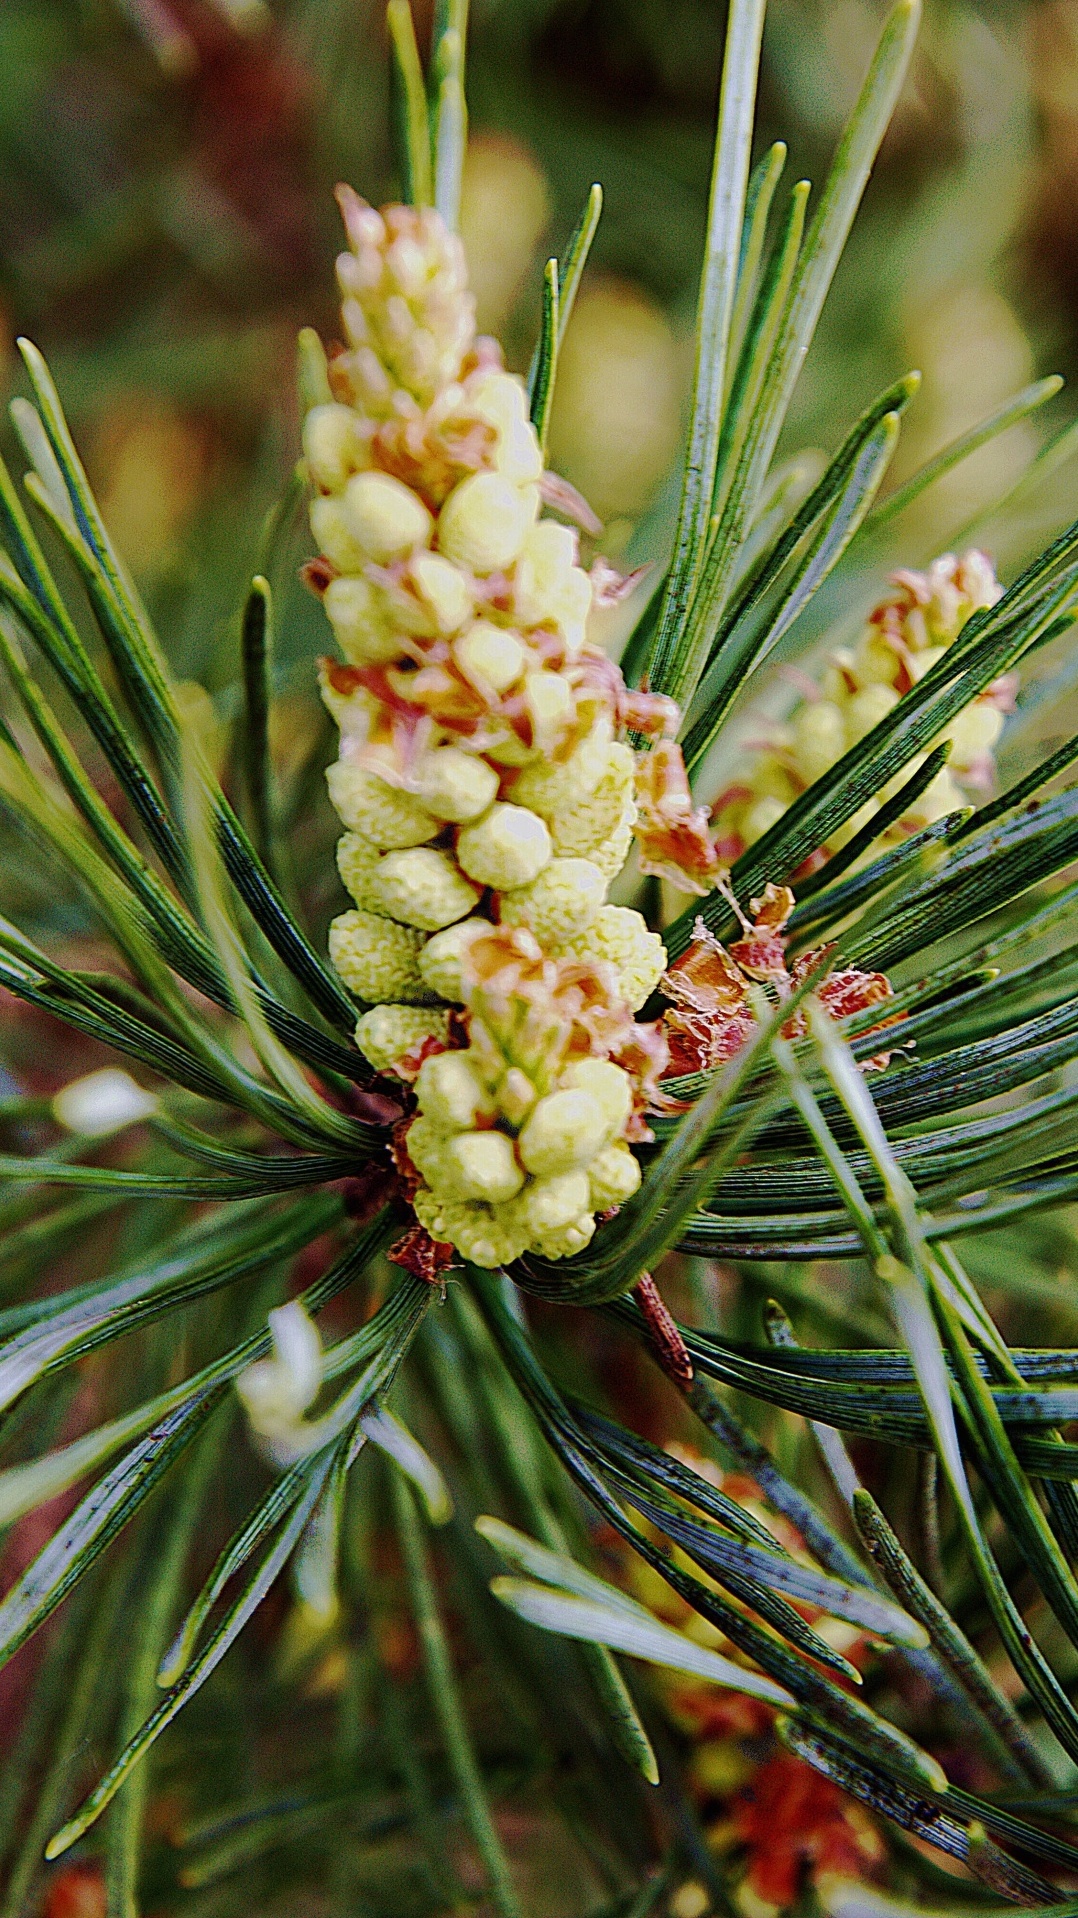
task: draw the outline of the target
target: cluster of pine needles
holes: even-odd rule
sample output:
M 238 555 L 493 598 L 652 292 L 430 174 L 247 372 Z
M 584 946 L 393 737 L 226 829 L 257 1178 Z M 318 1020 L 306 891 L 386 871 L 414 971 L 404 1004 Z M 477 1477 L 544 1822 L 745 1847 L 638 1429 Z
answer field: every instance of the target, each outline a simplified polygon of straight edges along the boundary
M 1078 1192 L 1077 789 L 1063 783 L 1078 737 L 995 797 L 893 845 L 882 838 L 947 759 L 934 740 L 990 684 L 1050 646 L 1063 659 L 1078 608 L 1078 526 L 1062 531 L 877 725 L 737 861 L 729 885 L 739 901 L 787 881 L 885 786 L 897 794 L 798 889 L 791 951 L 824 945 L 891 978 L 904 1041 L 882 1073 L 858 1070 L 880 1048 L 869 1011 L 836 1025 L 802 985 L 804 1036 L 782 1036 L 792 1008 L 762 1008 L 756 1035 L 726 1068 L 676 1083 L 687 1109 L 656 1121 L 640 1191 L 569 1265 L 421 1281 L 384 1258 L 407 1222 L 389 1188 L 378 1093 L 352 1037 L 357 1009 L 329 966 L 305 881 L 332 865 L 330 818 L 310 804 L 310 764 L 282 779 L 271 755 L 273 596 L 260 575 L 243 610 L 236 719 L 223 783 L 102 522 L 44 360 L 23 345 L 32 399 L 13 403 L 26 482 L 0 468 L 0 797 L 11 919 L 0 919 L 8 1066 L 0 1199 L 0 1524 L 8 1527 L 0 1657 L 10 1667 L 0 1791 L 4 1918 L 19 1918 L 84 1879 L 112 1918 L 235 1911 L 681 1913 L 738 1909 L 738 1861 L 710 1842 L 684 1771 L 691 1752 L 647 1675 L 648 1663 L 740 1689 L 775 1708 L 782 1745 L 879 1820 L 896 1896 L 987 1909 L 1067 1906 L 1078 1878 L 1077 1763 L 1078 1350 L 1051 1341 L 1074 1313 L 1045 1284 Z M 877 502 L 916 378 L 903 378 L 868 407 L 799 503 L 776 483 L 776 452 L 798 376 L 906 69 L 918 22 L 915 0 L 893 7 L 822 192 L 782 194 L 782 149 L 750 166 L 763 0 L 731 0 L 680 512 L 672 553 L 623 656 L 626 678 L 682 705 L 689 771 L 703 767 L 744 687 L 836 568 L 872 573 L 883 526 L 940 476 L 1056 391 L 1041 381 Z M 404 196 L 455 206 L 466 134 L 461 6 L 439 12 L 427 78 L 403 0 L 390 6 Z M 275 1467 L 252 1445 L 234 1381 L 272 1348 L 267 1313 L 297 1295 L 325 1335 L 317 1448 Z M 60 1121 L 39 1080 L 106 1061 L 130 1067 L 150 1096 L 139 1124 L 105 1141 Z M 534 419 L 547 419 L 562 336 L 599 207 L 594 197 L 561 262 L 551 260 L 531 386 Z M 664 1374 L 632 1292 L 644 1272 L 671 1273 L 695 1320 L 681 1329 L 692 1373 Z M 805 1547 L 791 1552 L 734 1496 L 654 1439 L 656 1420 L 753 1484 Z M 985 1305 L 976 1278 L 1041 1314 L 1048 1343 L 1011 1348 Z M 635 1563 L 722 1638 L 723 1657 L 639 1602 Z M 736 931 L 727 890 L 716 890 L 664 928 L 671 959 L 687 948 L 698 912 L 720 939 Z M 703 1278 L 715 1262 L 743 1273 L 741 1322 L 723 1330 Z M 863 1676 L 817 1625 L 843 1621 L 878 1647 Z M 622 1422 L 636 1390 L 651 1437 Z M 967 1868 L 957 1890 L 934 1856 Z

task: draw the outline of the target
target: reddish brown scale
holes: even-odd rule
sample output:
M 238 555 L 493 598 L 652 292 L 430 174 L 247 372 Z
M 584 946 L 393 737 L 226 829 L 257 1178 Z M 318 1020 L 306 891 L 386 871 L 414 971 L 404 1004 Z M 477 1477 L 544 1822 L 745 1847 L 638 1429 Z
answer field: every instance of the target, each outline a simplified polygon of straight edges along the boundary
M 434 1055 L 448 1049 L 442 1041 L 429 1034 L 417 1044 L 393 1061 L 393 1072 L 408 1084 L 414 1083 L 425 1060 Z
M 339 339 L 334 338 L 327 341 L 327 374 L 333 399 L 341 404 L 355 406 L 356 394 L 348 366 L 348 350 Z
M 757 1022 L 750 995 L 751 984 L 765 984 L 781 998 L 789 996 L 826 955 L 827 948 L 812 949 L 787 967 L 785 928 L 796 903 L 791 888 L 768 885 L 763 898 L 751 901 L 754 922 L 745 921 L 742 937 L 725 948 L 699 917 L 690 946 L 663 978 L 662 989 L 673 1003 L 663 1019 L 670 1050 L 668 1077 L 709 1070 L 733 1058 L 755 1031 Z M 835 1019 L 842 1019 L 889 999 L 893 989 L 884 974 L 847 966 L 830 972 L 815 986 L 816 995 Z M 806 1029 L 805 1013 L 799 1007 L 781 1029 L 787 1038 L 799 1037 Z M 893 1054 L 886 1050 L 861 1063 L 864 1069 L 884 1069 Z M 896 1012 L 867 1029 L 874 1033 L 899 1022 L 906 1015 Z
M 332 580 L 338 577 L 338 570 L 326 556 L 321 555 L 304 563 L 299 570 L 300 580 L 320 599 L 324 594 Z
M 567 479 L 546 470 L 542 475 L 539 484 L 540 499 L 564 517 L 572 521 L 589 537 L 598 538 L 604 530 L 603 525 L 581 493 Z
M 702 895 L 712 890 L 723 872 L 709 828 L 710 809 L 694 806 L 680 747 L 672 739 L 662 738 L 637 764 L 637 800 L 639 811 L 636 834 L 642 872 L 664 878 L 683 890 L 694 891 Z M 628 719 L 625 723 L 639 726 L 638 720 Z
M 592 589 L 592 606 L 598 608 L 609 608 L 619 604 L 631 595 L 652 570 L 649 564 L 639 567 L 624 575 L 602 555 L 597 555 L 588 573 Z
M 622 684 L 618 704 L 618 723 L 649 738 L 665 741 L 673 741 L 680 721 L 680 710 L 672 699 L 640 689 L 628 688 Z M 663 757 L 667 762 L 673 757 L 668 753 Z M 676 751 L 679 761 L 681 757 L 679 747 Z
M 644 1274 L 632 1291 L 646 1320 L 648 1341 L 659 1364 L 678 1387 L 683 1389 L 691 1384 L 694 1376 L 690 1355 L 680 1332 L 650 1274 Z
M 423 1227 L 417 1224 L 411 1228 L 388 1251 L 387 1258 L 429 1285 L 441 1284 L 444 1293 L 444 1273 L 460 1261 L 452 1245 L 432 1239 Z
M 403 1196 L 410 1203 L 415 1193 L 423 1182 L 410 1157 L 407 1146 L 407 1135 L 415 1115 L 410 1114 L 393 1127 L 388 1149 Z
M 319 669 L 335 693 L 344 698 L 350 697 L 361 687 L 362 681 L 359 675 L 360 669 L 328 657 L 322 656 L 318 662 Z

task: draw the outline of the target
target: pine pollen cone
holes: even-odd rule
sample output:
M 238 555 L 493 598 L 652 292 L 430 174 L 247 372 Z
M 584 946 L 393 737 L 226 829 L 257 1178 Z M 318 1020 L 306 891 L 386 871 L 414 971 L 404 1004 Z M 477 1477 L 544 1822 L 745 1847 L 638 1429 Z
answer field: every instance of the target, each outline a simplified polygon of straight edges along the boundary
M 460 243 L 434 210 L 392 206 L 378 212 L 343 187 L 338 194 L 349 244 L 338 263 L 344 345 L 328 363 L 306 335 L 304 453 L 318 556 L 304 574 L 321 599 L 344 661 L 323 662 L 322 696 L 340 731 L 339 755 L 327 772 L 330 799 L 345 829 L 337 850 L 340 875 L 355 904 L 332 923 L 329 954 L 340 977 L 362 1005 L 355 1041 L 374 1070 L 411 1086 L 415 1115 L 398 1129 L 394 1155 L 417 1222 L 400 1257 L 433 1281 L 454 1253 L 484 1268 L 529 1254 L 560 1261 L 587 1247 L 600 1218 L 631 1198 L 642 1178 L 633 1144 L 651 1137 L 645 1115 L 683 1037 L 676 1020 L 650 1024 L 634 1017 L 663 979 L 668 955 L 639 913 L 607 901 L 636 837 L 643 868 L 705 893 L 721 875 L 706 811 L 693 806 L 676 733 L 680 716 L 672 701 L 626 687 L 619 669 L 587 638 L 588 613 L 626 588 L 605 560 L 581 566 L 578 531 L 542 513 L 547 499 L 594 531 L 588 510 L 545 472 L 523 382 L 505 370 L 497 343 L 477 336 Z

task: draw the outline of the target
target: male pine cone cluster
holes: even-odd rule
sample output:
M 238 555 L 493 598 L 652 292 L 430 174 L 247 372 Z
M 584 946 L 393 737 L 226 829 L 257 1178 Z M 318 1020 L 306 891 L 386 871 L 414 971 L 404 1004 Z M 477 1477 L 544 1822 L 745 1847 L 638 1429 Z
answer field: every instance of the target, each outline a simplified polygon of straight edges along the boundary
M 405 1139 L 417 1218 L 434 1239 L 489 1267 L 530 1250 L 557 1259 L 583 1248 L 597 1214 L 631 1196 L 641 1175 L 627 1140 L 643 1137 L 646 1095 L 664 1061 L 660 1030 L 632 1020 L 664 972 L 665 949 L 638 913 L 606 904 L 608 886 L 627 858 L 636 816 L 633 751 L 615 736 L 630 724 L 668 731 L 674 714 L 627 692 L 618 670 L 584 636 L 594 591 L 570 527 L 540 516 L 542 459 L 522 383 L 503 369 L 496 344 L 477 338 L 460 243 L 433 210 L 395 206 L 378 213 L 345 188 L 339 193 L 350 247 L 337 262 L 346 348 L 312 365 L 319 388 L 306 414 L 303 439 L 319 560 L 309 569 L 347 664 L 324 663 L 323 694 L 341 732 L 340 756 L 327 772 L 331 800 L 347 830 L 339 843 L 338 868 L 356 906 L 333 921 L 329 947 L 336 970 L 362 1003 L 356 1042 L 374 1068 L 414 1082 L 419 1112 Z
M 926 571 L 904 570 L 894 575 L 890 594 L 870 612 L 856 646 L 833 651 L 818 683 L 808 682 L 787 723 L 771 727 L 744 774 L 721 795 L 714 810 L 718 854 L 728 866 L 772 827 L 798 795 L 833 767 L 846 751 L 866 735 L 952 646 L 975 611 L 995 605 L 1003 590 L 986 555 L 973 548 L 958 558 L 948 554 L 934 560 Z M 922 830 L 966 803 L 966 793 L 984 793 L 994 781 L 993 753 L 1013 698 L 1014 678 L 1007 674 L 955 717 L 940 736 L 951 748 L 948 762 L 909 806 L 882 843 Z M 922 762 L 913 760 L 833 836 L 832 851 L 858 832 Z
M 323 662 L 323 696 L 341 731 L 339 759 L 327 770 L 330 798 L 345 827 L 337 865 L 356 906 L 332 922 L 329 951 L 338 973 L 363 1004 L 355 1039 L 372 1067 L 413 1084 L 417 1108 L 399 1154 L 418 1222 L 431 1239 L 489 1267 L 531 1252 L 559 1260 L 585 1247 L 599 1215 L 630 1197 L 641 1179 L 631 1142 L 650 1137 L 644 1115 L 670 1062 L 664 1029 L 633 1018 L 663 977 L 666 951 L 638 913 L 606 903 L 635 835 L 642 869 L 704 894 L 795 798 L 876 724 L 1001 590 L 983 553 L 937 559 L 926 573 L 899 573 L 853 649 L 841 651 L 714 811 L 694 806 L 675 734 L 679 716 L 671 701 L 627 690 L 619 670 L 585 637 L 588 614 L 615 577 L 600 561 L 589 576 L 579 564 L 577 532 L 540 512 L 547 480 L 522 381 L 505 371 L 497 343 L 477 337 L 460 244 L 435 211 L 394 205 L 378 213 L 345 187 L 338 191 L 350 248 L 338 260 L 345 344 L 329 361 L 306 335 L 304 450 L 320 557 L 308 569 L 347 663 Z M 1012 683 L 1001 679 L 947 727 L 951 758 L 891 831 L 906 834 L 956 808 L 966 788 L 986 787 Z M 839 844 L 890 796 L 886 788 L 835 837 Z M 639 759 L 622 736 L 631 732 L 656 742 Z

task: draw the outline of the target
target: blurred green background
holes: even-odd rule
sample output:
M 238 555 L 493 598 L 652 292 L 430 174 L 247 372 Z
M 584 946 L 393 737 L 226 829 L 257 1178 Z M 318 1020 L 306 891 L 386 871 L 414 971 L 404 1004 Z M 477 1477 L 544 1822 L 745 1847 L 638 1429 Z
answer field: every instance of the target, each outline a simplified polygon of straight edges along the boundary
M 236 700 L 240 611 L 253 571 L 269 571 L 277 604 L 277 755 L 313 772 L 302 796 L 322 788 L 312 661 L 329 640 L 321 610 L 296 577 L 311 548 L 298 499 L 280 514 L 300 443 L 292 374 L 298 326 L 335 332 L 333 263 L 340 241 L 332 185 L 343 177 L 376 202 L 395 194 L 382 0 L 0 0 L 0 387 L 21 390 L 14 336 L 27 331 L 48 355 L 107 521 L 156 619 L 177 673 L 212 692 L 223 745 Z M 661 557 L 677 503 L 673 483 L 691 376 L 691 337 L 726 13 L 719 0 L 474 0 L 469 83 L 472 123 L 463 223 L 482 326 L 503 337 L 512 366 L 528 366 L 545 254 L 562 248 L 594 179 L 605 186 L 605 211 L 560 364 L 550 456 L 607 521 L 606 550 L 632 561 Z M 834 449 L 871 396 L 914 365 L 923 373 L 888 486 L 1037 376 L 1059 370 L 1078 383 L 1078 0 L 930 0 L 913 68 L 799 387 L 785 448 Z M 988 547 L 1004 578 L 1078 509 L 1078 454 L 1023 485 L 1030 459 L 1078 410 L 1068 391 L 965 463 L 836 571 L 783 650 L 807 650 L 872 604 L 880 578 L 895 564 L 919 565 L 967 536 Z M 886 13 L 886 0 L 770 0 L 757 147 L 788 140 L 787 179 L 822 179 Z M 848 1268 L 697 1267 L 669 1273 L 674 1304 L 756 1339 L 763 1300 L 774 1292 L 831 1336 L 889 1337 L 867 1283 Z M 1078 1241 L 1073 1211 L 967 1241 L 969 1262 L 1014 1337 L 1072 1338 Z M 46 916 L 86 964 L 87 927 L 68 881 L 4 828 L 4 908 L 23 922 Z M 1075 730 L 1064 699 L 1078 673 L 1059 649 L 1031 667 L 1003 748 L 1016 770 Z M 9 1008 L 5 1057 L 23 1079 L 82 1067 L 82 1055 Z M 644 1375 L 617 1376 L 607 1348 L 585 1348 L 575 1319 L 558 1357 L 563 1375 L 585 1384 L 595 1371 L 649 1429 Z M 342 908 L 323 813 L 318 861 L 296 856 L 316 917 Z M 796 1423 L 782 1416 L 768 1435 L 794 1469 Z M 430 31 L 430 0 L 415 0 L 421 45 Z M 13 435 L 3 445 L 21 472 Z
M 300 680 L 323 641 L 316 608 L 293 582 L 306 539 L 298 513 L 268 550 L 263 522 L 288 480 L 298 443 L 291 366 L 296 326 L 309 320 L 333 334 L 334 180 L 345 177 L 376 201 L 393 194 L 382 8 L 371 0 L 4 0 L 0 20 L 0 380 L 17 388 L 13 335 L 27 330 L 50 357 L 109 523 L 164 631 L 177 669 L 220 692 L 234 679 L 237 609 L 253 568 L 269 564 L 281 607 L 279 661 Z M 472 135 L 464 223 L 483 327 L 502 333 L 513 365 L 527 365 L 544 256 L 563 245 L 593 178 L 606 188 L 605 214 L 562 364 L 551 455 L 608 522 L 607 550 L 648 557 L 660 552 L 672 505 L 667 475 L 681 432 L 725 11 L 713 0 L 474 0 L 471 56 Z M 863 402 L 913 364 L 925 374 L 892 474 L 896 479 L 1035 375 L 1078 362 L 1078 3 L 1074 0 L 929 0 L 918 56 L 797 397 L 791 443 L 833 447 Z M 781 134 L 791 146 L 787 177 L 821 178 L 886 11 L 881 0 L 772 0 L 766 38 L 759 146 Z M 929 558 L 1019 474 L 1036 445 L 1068 414 L 1065 394 L 1053 414 L 1018 427 L 951 476 L 895 527 L 878 565 Z M 1005 569 L 1078 507 L 1078 472 L 1065 465 L 976 532 Z M 821 601 L 814 630 L 843 611 L 842 580 Z M 420 43 L 429 31 L 429 0 L 418 0 Z

